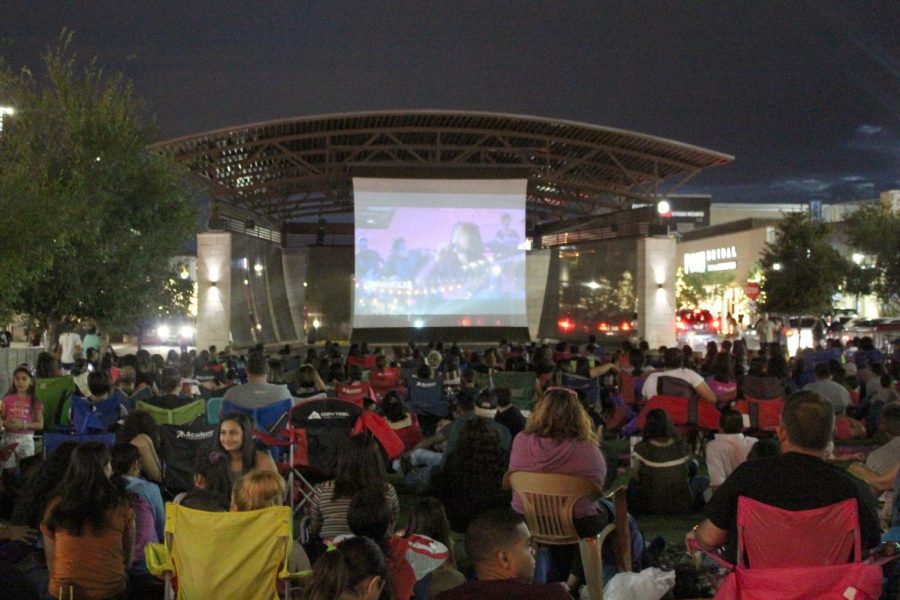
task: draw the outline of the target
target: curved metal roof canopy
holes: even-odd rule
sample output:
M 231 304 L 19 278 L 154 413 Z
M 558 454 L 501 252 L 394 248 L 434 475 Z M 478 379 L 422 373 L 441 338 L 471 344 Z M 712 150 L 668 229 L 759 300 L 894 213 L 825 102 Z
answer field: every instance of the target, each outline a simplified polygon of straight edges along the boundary
M 633 201 L 647 202 L 672 193 L 705 168 L 727 164 L 734 157 L 686 144 L 633 132 L 568 121 L 528 116 L 478 112 L 421 110 L 321 115 L 250 124 L 192 135 L 155 144 L 155 148 L 170 155 L 210 182 L 213 199 L 283 223 L 353 211 L 351 169 L 357 167 L 427 167 L 434 168 L 517 167 L 529 172 L 528 207 L 532 214 L 564 219 L 629 207 Z

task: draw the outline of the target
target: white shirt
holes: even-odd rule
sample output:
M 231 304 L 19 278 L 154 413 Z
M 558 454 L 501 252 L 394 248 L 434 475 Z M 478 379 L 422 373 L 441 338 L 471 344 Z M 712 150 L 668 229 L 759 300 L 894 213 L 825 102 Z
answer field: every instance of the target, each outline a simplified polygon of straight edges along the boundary
M 738 466 L 744 462 L 750 450 L 758 440 L 753 437 L 745 437 L 742 433 L 732 434 L 716 433 L 714 439 L 707 444 L 706 451 L 706 460 L 710 481 L 710 486 L 721 486 L 725 480 Z
M 81 346 L 82 342 L 81 337 L 77 334 L 73 332 L 66 332 L 59 336 L 59 342 L 61 349 L 61 356 L 60 361 L 63 363 L 74 363 L 75 361 L 74 354 L 78 346 Z
M 693 370 L 681 368 L 659 372 L 655 372 L 650 374 L 645 381 L 642 390 L 643 397 L 648 399 L 657 395 L 657 383 L 660 376 L 666 376 L 681 379 L 690 384 L 692 388 L 696 389 L 701 384 L 706 383 L 701 375 Z

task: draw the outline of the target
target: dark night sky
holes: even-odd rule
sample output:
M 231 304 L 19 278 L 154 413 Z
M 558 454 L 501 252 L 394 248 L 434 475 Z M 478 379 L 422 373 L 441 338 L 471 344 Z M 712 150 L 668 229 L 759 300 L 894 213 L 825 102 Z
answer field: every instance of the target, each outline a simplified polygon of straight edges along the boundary
M 55 42 L 63 26 L 73 30 L 80 55 L 98 55 L 104 65 L 125 71 L 155 117 L 162 139 L 235 125 L 292 116 L 388 109 L 461 109 L 519 113 L 575 120 L 661 136 L 735 155 L 735 163 L 708 172 L 695 179 L 689 191 L 712 193 L 714 201 L 805 201 L 817 197 L 828 201 L 875 197 L 879 191 L 900 187 L 900 2 L 765 1 L 731 2 L 507 2 L 484 0 L 473 2 L 94 2 L 86 3 L 17 1 L 0 4 L 0 53 L 11 65 L 38 67 L 38 56 Z

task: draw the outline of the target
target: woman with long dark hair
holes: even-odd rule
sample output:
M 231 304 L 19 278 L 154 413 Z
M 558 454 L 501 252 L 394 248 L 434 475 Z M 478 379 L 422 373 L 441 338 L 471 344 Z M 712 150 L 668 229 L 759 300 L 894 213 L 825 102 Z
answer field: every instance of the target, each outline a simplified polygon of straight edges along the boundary
M 366 537 L 353 537 L 340 543 L 333 552 L 328 552 L 314 565 L 313 576 L 304 592 L 303 600 L 393 600 L 394 596 L 391 590 L 385 557 L 378 545 L 372 540 Z
M 135 535 L 135 517 L 124 489 L 111 480 L 110 451 L 100 442 L 89 442 L 75 449 L 65 476 L 50 501 L 41 528 L 50 580 L 49 591 L 52 596 L 97 599 L 115 598 L 123 595 L 126 587 L 126 568 L 132 564 Z
M 454 448 L 445 458 L 444 464 L 431 480 L 436 496 L 444 503 L 450 524 L 455 532 L 465 532 L 470 520 L 484 510 L 504 508 L 510 504 L 510 493 L 502 488 L 503 478 L 509 463 L 509 454 L 503 446 L 496 430 L 490 426 L 489 421 L 483 418 L 473 418 L 468 420 L 462 428 L 459 438 Z
M 256 449 L 253 440 L 253 428 L 252 423 L 248 415 L 241 413 L 233 413 L 223 417 L 218 426 L 215 441 L 215 450 L 225 453 L 230 459 L 230 471 L 235 479 L 255 468 L 260 470 L 276 472 L 278 471 L 270 455 Z
M 310 534 L 327 541 L 341 534 L 350 533 L 347 517 L 348 508 L 355 493 L 368 487 L 382 487 L 395 517 L 399 516 L 399 501 L 394 487 L 386 481 L 386 473 L 380 448 L 376 442 L 363 433 L 349 438 L 339 458 L 334 479 L 315 486 L 311 503 L 311 511 Z

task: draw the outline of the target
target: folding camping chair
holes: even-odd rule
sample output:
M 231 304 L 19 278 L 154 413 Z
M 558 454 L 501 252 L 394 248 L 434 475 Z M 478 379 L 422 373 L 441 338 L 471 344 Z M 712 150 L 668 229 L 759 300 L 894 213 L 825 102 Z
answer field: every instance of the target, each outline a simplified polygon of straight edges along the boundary
M 111 433 L 85 434 L 73 434 L 54 432 L 48 432 L 44 434 L 44 458 L 48 457 L 57 447 L 66 442 L 74 442 L 81 444 L 92 442 L 100 442 L 111 448 L 116 442 L 115 434 Z
M 372 371 L 375 367 L 375 362 L 376 358 L 374 354 L 368 354 L 364 356 L 348 356 L 346 360 L 346 366 L 357 366 L 364 371 L 367 370 Z
M 161 445 L 160 454 L 165 457 L 166 469 L 165 467 L 163 486 L 169 493 L 175 494 L 189 490 L 193 487 L 197 458 L 202 452 L 208 452 L 213 449 L 216 426 L 209 426 L 199 420 L 188 424 L 180 425 L 172 425 L 164 424 L 159 426 L 160 441 Z
M 399 368 L 385 368 L 382 372 L 372 371 L 369 376 L 369 383 L 374 393 L 378 400 L 382 399 L 384 395 L 393 390 L 401 387 L 401 373 Z
M 284 595 L 285 600 L 291 597 L 290 579 L 308 576 L 310 572 L 289 573 L 288 566 L 292 544 L 291 508 L 280 506 L 245 512 L 211 512 L 191 509 L 171 503 L 166 503 L 165 544 L 148 544 L 145 548 L 146 563 L 150 572 L 157 576 L 164 576 L 166 581 L 165 600 L 175 599 L 171 583 L 173 577 L 177 578 L 177 599 L 182 600 L 202 600 L 208 598 L 252 600 L 273 600 L 278 598 L 278 580 L 285 580 Z
M 851 598 L 857 600 L 875 600 L 881 596 L 883 559 L 871 559 L 863 562 L 857 500 L 850 499 L 824 507 L 789 512 L 743 496 L 738 499 L 737 518 L 737 562 L 733 566 L 718 554 L 705 551 L 694 540 L 690 540 L 691 551 L 704 553 L 730 572 L 720 586 L 715 598 L 721 600 L 760 600 L 772 598 L 795 600 L 814 598 Z
M 206 412 L 207 424 L 212 425 L 218 425 L 223 403 L 223 398 L 219 397 L 211 397 L 206 402 Z
M 148 402 L 140 401 L 136 401 L 136 410 L 140 410 L 149 413 L 156 423 L 161 424 L 180 425 L 192 422 L 196 418 L 205 414 L 205 401 L 201 398 L 182 406 L 172 409 L 168 409 L 160 407 Z
M 278 433 L 278 437 L 268 436 L 262 440 L 274 447 L 288 447 L 288 463 L 275 460 L 280 472 L 287 475 L 289 498 L 292 512 L 297 513 L 310 501 L 313 484 L 310 479 L 323 481 L 333 477 L 342 446 L 352 433 L 364 411 L 355 403 L 333 398 L 307 400 L 292 408 L 288 416 L 286 430 Z
M 585 395 L 585 400 L 588 406 L 596 408 L 600 400 L 600 388 L 599 379 L 593 378 L 585 377 L 569 373 L 562 373 L 561 386 L 577 391 L 583 391 Z
M 538 376 L 532 371 L 500 371 L 493 374 L 492 379 L 494 388 L 506 388 L 510 390 L 513 404 L 519 408 L 525 410 L 531 410 L 536 395 L 535 386 Z
M 749 416 L 751 430 L 773 432 L 780 424 L 780 419 L 784 404 L 783 398 L 769 399 L 758 399 L 745 396 L 743 400 L 735 402 L 734 407 L 738 412 Z
M 353 402 L 363 407 L 365 398 L 375 401 L 375 396 L 369 383 L 364 381 L 356 384 L 335 384 L 335 396 L 339 399 Z
M 48 378 L 37 378 L 35 382 L 35 392 L 43 407 L 45 429 L 49 429 L 56 425 L 61 424 L 61 414 L 66 401 L 77 389 L 72 376 Z
M 251 419 L 256 429 L 266 432 L 271 433 L 272 428 L 277 425 L 283 416 L 291 410 L 292 404 L 292 399 L 285 399 L 257 408 L 248 408 L 237 405 L 225 399 L 222 404 L 220 419 L 227 415 L 235 413 L 240 413 L 248 415 Z
M 444 396 L 442 381 L 438 379 L 411 378 L 409 385 L 409 407 L 418 417 L 424 433 L 430 436 L 439 420 L 449 415 L 449 404 Z
M 111 395 L 102 401 L 94 403 L 80 395 L 74 394 L 71 398 L 72 422 L 77 433 L 105 432 L 111 425 L 117 422 L 120 416 L 121 396 L 117 395 Z

